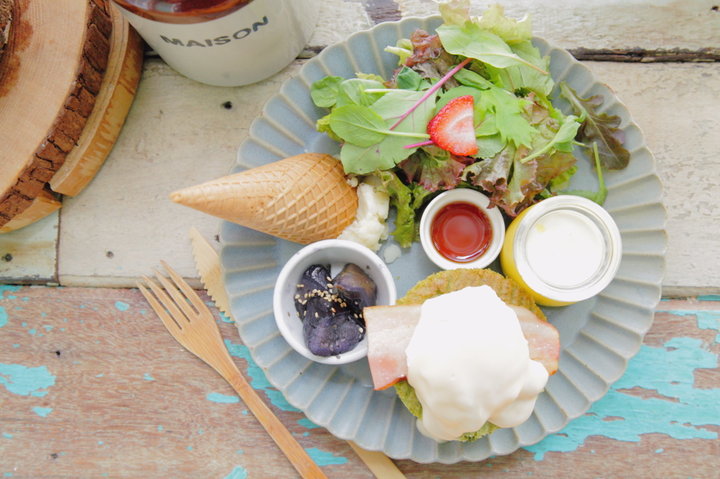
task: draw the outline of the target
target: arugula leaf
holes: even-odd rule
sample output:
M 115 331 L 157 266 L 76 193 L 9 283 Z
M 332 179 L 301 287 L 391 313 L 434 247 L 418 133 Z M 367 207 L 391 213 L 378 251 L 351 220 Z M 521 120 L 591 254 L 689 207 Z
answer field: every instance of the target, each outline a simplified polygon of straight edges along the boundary
M 435 104 L 434 98 L 429 98 L 420 104 L 413 112 L 398 123 L 394 130 L 390 131 L 387 125 L 395 123 L 397 118 L 405 113 L 409 105 L 415 105 L 418 99 L 424 95 L 423 91 L 418 92 L 399 90 L 387 93 L 372 106 L 374 113 L 382 118 L 386 135 L 378 143 L 362 147 L 355 144 L 345 143 L 341 149 L 341 160 L 346 173 L 365 174 L 380 169 L 389 169 L 405 159 L 418 149 L 405 146 L 415 143 L 418 138 L 430 138 L 425 132 L 427 124 L 433 115 Z
M 397 89 L 389 92 L 372 105 L 372 109 L 385 120 L 393 124 L 397 122 L 411 107 L 415 106 L 418 102 L 425 94 L 423 91 L 410 91 Z M 425 133 L 427 128 L 427 124 L 432 117 L 436 103 L 435 102 L 435 97 L 431 96 L 423 102 L 410 114 L 397 124 L 394 130 L 399 131 Z
M 311 84 L 310 94 L 312 99 L 316 106 L 323 108 L 328 108 L 333 107 L 336 103 L 339 92 L 339 85 L 346 79 L 336 76 L 328 76 Z
M 545 71 L 549 70 L 549 57 L 542 57 L 538 49 L 534 46 L 529 39 L 511 46 L 513 52 L 528 62 L 536 66 L 537 69 L 531 68 L 524 64 L 519 64 L 500 69 L 492 66 L 487 66 L 486 69 L 495 84 L 509 90 L 517 93 L 529 90 L 534 91 L 544 96 L 549 95 L 554 87 L 554 82 L 551 76 L 538 71 L 538 69 Z
M 368 92 L 365 90 L 384 90 L 385 87 L 383 83 L 379 81 L 359 78 L 353 78 L 342 81 L 338 86 L 338 93 L 336 106 L 355 105 L 367 106 L 371 105 L 385 93 L 383 92 Z
M 619 117 L 597 112 L 597 108 L 602 104 L 603 100 L 602 96 L 596 95 L 586 99 L 580 98 L 575 91 L 564 82 L 559 85 L 562 94 L 569 102 L 575 112 L 583 121 L 583 125 L 579 130 L 576 138 L 579 142 L 588 144 L 595 143 L 597 146 L 599 159 L 602 166 L 607 169 L 623 169 L 628 165 L 630 158 L 630 152 L 623 146 L 624 138 L 624 132 L 618 128 L 621 122 Z
M 328 121 L 331 128 L 338 136 L 347 142 L 360 147 L 368 147 L 382 141 L 386 136 L 386 124 L 382 117 L 370 109 L 359 105 L 346 105 L 335 108 L 329 116 Z
M 463 85 L 476 88 L 481 90 L 485 90 L 493 87 L 494 85 L 488 80 L 476 72 L 468 69 L 464 69 L 459 71 L 454 75 L 454 79 Z
M 484 30 L 475 23 L 467 22 L 463 25 L 442 25 L 435 30 L 440 37 L 443 47 L 450 53 L 476 59 L 499 68 L 504 68 L 519 64 L 524 64 L 547 75 L 546 71 L 517 55 L 503 39 L 491 32 Z
M 387 170 L 391 169 L 395 166 L 396 162 L 401 161 L 414 151 L 413 149 L 404 149 L 402 159 L 396 156 L 384 154 L 383 150 L 395 151 L 395 149 L 386 145 L 383 147 L 383 143 L 390 138 L 394 138 L 397 143 L 396 137 L 387 137 L 382 142 L 365 147 L 361 147 L 350 143 L 344 143 L 341 148 L 340 155 L 341 160 L 345 172 L 349 174 L 354 174 L 361 175 L 371 173 L 377 170 Z

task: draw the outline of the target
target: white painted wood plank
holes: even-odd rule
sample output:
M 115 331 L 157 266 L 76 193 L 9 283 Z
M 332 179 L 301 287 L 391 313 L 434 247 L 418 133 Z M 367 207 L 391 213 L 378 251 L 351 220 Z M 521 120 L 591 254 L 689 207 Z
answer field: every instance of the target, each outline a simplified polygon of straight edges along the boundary
M 668 214 L 668 251 L 666 259 L 667 272 L 663 292 L 668 295 L 716 293 L 720 290 L 720 270 L 718 260 L 720 256 L 720 205 L 717 200 L 720 196 L 720 137 L 717 133 L 720 129 L 720 64 L 627 64 L 596 62 L 586 63 L 601 80 L 609 84 L 628 108 L 636 122 L 642 129 L 647 145 L 656 157 L 665 193 L 665 204 Z
M 148 59 L 135 100 L 117 143 L 103 167 L 88 187 L 76 198 L 67 198 L 61 211 L 62 225 L 58 270 L 61 283 L 66 285 L 133 286 L 136 277 L 151 272 L 161 259 L 166 260 L 182 274 L 189 277 L 197 277 L 191 254 L 187 230 L 194 225 L 209 239 L 218 232 L 219 220 L 169 201 L 168 194 L 174 190 L 225 175 L 234 164 L 237 148 L 246 137 L 250 123 L 260 112 L 265 102 L 299 66 L 293 65 L 266 81 L 242 88 L 211 87 L 187 79 L 175 73 L 158 59 Z M 223 106 L 227 101 L 233 103 L 230 109 Z
M 365 11 L 365 0 L 318 0 L 318 20 L 316 28 L 308 42 L 311 47 L 326 46 L 342 40 L 352 33 L 369 28 L 373 25 Z
M 720 48 L 720 12 L 713 10 L 718 1 L 711 0 L 506 0 L 501 2 L 472 2 L 474 14 L 479 16 L 490 3 L 500 3 L 505 7 L 506 14 L 514 18 L 521 18 L 527 14 L 531 17 L 534 34 L 558 46 L 569 49 L 581 47 L 597 49 L 631 48 L 638 47 L 648 49 L 697 49 L 711 47 Z M 433 0 L 397 0 L 403 16 L 423 16 L 437 14 L 437 6 Z
M 53 283 L 57 281 L 56 276 L 57 245 L 58 241 L 59 215 L 55 212 L 40 220 L 21 229 L 0 235 L 0 283 L 18 282 L 29 283 Z

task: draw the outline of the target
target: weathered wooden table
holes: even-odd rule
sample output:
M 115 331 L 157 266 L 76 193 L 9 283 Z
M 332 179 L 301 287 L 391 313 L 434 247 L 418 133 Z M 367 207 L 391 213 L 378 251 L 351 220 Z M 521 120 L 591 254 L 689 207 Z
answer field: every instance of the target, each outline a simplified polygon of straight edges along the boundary
M 295 477 L 294 471 L 229 387 L 205 365 L 182 349 L 167 333 L 134 287 L 134 281 L 165 259 L 199 286 L 187 233 L 193 225 L 209 238 L 216 236 L 219 221 L 169 202 L 168 192 L 225 174 L 233 165 L 235 153 L 265 101 L 305 62 L 302 58 L 271 79 L 243 88 L 217 88 L 198 84 L 176 74 L 157 58 L 149 55 L 132 110 L 114 150 L 99 174 L 81 195 L 66 200 L 60 212 L 0 240 L 0 312 L 0 473 L 5 477 L 211 477 L 216 478 Z M 720 477 L 720 267 L 720 211 L 717 200 L 720 195 L 720 115 L 720 10 L 714 1 L 578 1 L 538 2 L 508 0 L 505 9 L 512 16 L 532 15 L 536 34 L 570 51 L 616 91 L 644 132 L 665 186 L 669 241 L 663 294 L 653 326 L 623 377 L 587 413 L 535 446 L 482 462 L 447 465 L 396 461 L 400 469 L 410 478 L 524 477 Z M 273 389 L 251 358 L 230 321 L 218 313 L 218 322 L 237 362 L 277 414 L 330 477 L 372 477 L 346 443 L 308 421 Z M 431 0 L 330 0 L 322 2 L 321 19 L 305 56 L 377 22 L 436 13 Z

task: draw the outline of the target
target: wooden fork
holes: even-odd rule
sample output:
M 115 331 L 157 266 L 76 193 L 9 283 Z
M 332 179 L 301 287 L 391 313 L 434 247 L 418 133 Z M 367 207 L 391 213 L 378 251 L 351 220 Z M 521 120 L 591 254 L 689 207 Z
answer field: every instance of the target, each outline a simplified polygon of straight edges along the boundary
M 165 262 L 161 262 L 169 278 L 156 271 L 156 278 L 161 287 L 148 277 L 143 277 L 145 284 L 137 281 L 137 286 L 173 337 L 183 346 L 218 372 L 235 390 L 250 410 L 259 421 L 303 478 L 323 479 L 327 477 L 257 394 L 238 370 L 227 350 L 211 312 L 191 287 L 184 281 L 180 275 L 168 266 Z

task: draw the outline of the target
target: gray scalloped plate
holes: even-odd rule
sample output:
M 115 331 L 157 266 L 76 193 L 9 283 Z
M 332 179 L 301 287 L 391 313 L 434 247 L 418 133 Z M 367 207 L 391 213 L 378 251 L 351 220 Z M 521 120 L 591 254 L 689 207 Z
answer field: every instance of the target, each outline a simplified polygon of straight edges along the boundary
M 305 412 L 308 418 L 340 438 L 352 440 L 366 449 L 384 451 L 389 457 L 426 462 L 478 461 L 494 455 L 508 454 L 525 445 L 534 444 L 588 410 L 625 371 L 628 359 L 638 351 L 660 298 L 666 240 L 662 185 L 656 173 L 655 161 L 625 106 L 585 67 L 564 50 L 552 47 L 538 38 L 535 45 L 551 59 L 551 73 L 556 82 L 565 81 L 582 96 L 601 94 L 604 98 L 603 111 L 621 117 L 631 161 L 627 169 L 607 174 L 609 193 L 605 206 L 620 227 L 624 249 L 620 269 L 614 281 L 597 297 L 568 307 L 545 309 L 548 318 L 560 331 L 562 349 L 558 374 L 552 376 L 530 419 L 519 427 L 500 430 L 473 443 L 448 442 L 438 443 L 419 434 L 414 420 L 392 390 L 373 392 L 366 359 L 342 367 L 317 364 L 295 353 L 280 335 L 273 318 L 272 303 L 273 284 L 282 265 L 300 246 L 226 222 L 221 227 L 223 275 L 240 336 L 271 383 L 285 396 L 289 403 Z M 396 57 L 382 50 L 420 27 L 431 32 L 442 22 L 438 16 L 380 24 L 370 30 L 359 32 L 308 61 L 265 105 L 262 115 L 253 122 L 248 139 L 240 146 L 235 172 L 304 152 L 338 153 L 338 145 L 314 129 L 315 121 L 327 112 L 313 106 L 309 93 L 310 84 L 328 74 L 351 78 L 356 72 L 375 73 L 388 78 L 396 64 Z M 437 270 L 416 244 L 390 265 L 400 297 L 416 282 Z M 595 180 L 588 165 L 574 177 L 572 187 L 593 187 Z M 560 100 L 555 103 L 564 109 L 568 106 Z

